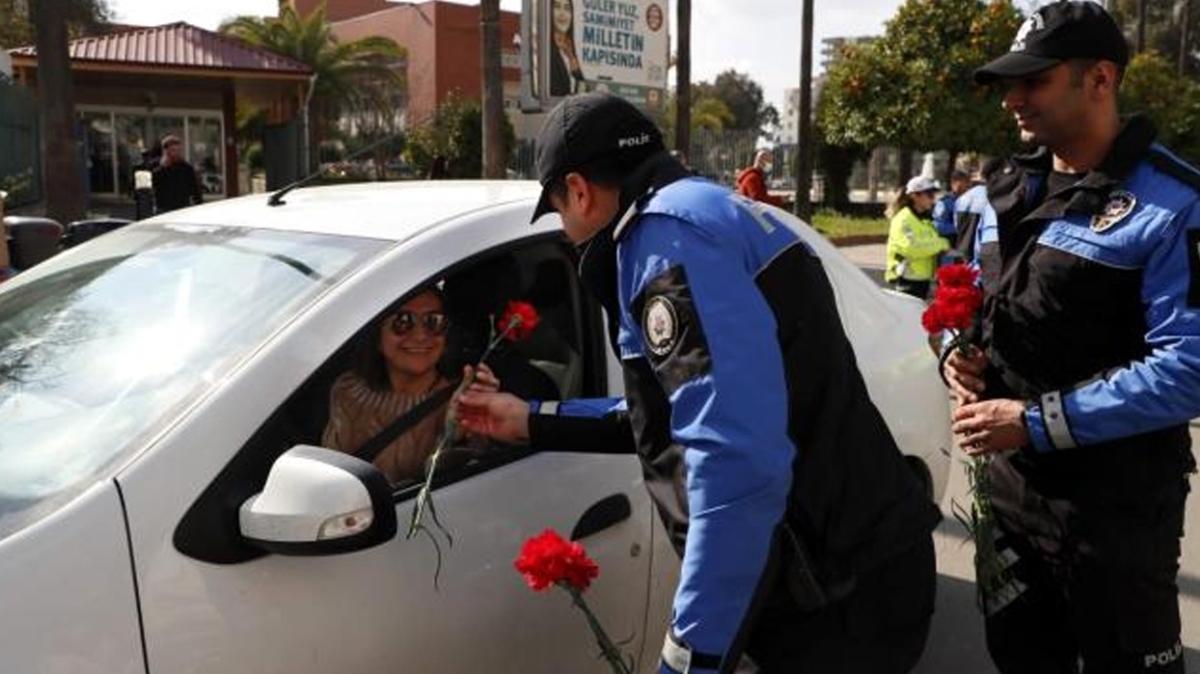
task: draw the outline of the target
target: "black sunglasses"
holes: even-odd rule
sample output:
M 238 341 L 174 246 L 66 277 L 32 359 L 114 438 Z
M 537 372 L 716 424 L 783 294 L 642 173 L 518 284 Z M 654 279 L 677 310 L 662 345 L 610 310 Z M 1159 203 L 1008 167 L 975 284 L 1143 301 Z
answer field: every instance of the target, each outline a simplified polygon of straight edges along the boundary
M 449 327 L 449 320 L 445 312 L 437 311 L 419 313 L 403 310 L 396 313 L 390 321 L 390 327 L 393 333 L 399 336 L 407 335 L 419 325 L 428 333 L 437 336 L 445 334 Z

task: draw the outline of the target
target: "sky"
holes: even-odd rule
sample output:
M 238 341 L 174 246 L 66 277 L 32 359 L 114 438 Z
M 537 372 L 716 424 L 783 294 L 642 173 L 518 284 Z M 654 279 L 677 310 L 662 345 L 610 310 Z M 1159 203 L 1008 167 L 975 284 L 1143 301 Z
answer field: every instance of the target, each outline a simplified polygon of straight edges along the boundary
M 711 80 L 716 74 L 731 67 L 749 74 L 763 86 L 766 98 L 782 111 L 786 89 L 799 86 L 800 0 L 695 0 L 692 5 L 692 81 Z M 226 18 L 241 14 L 275 14 L 279 0 L 203 0 L 199 2 L 152 0 L 109 0 L 117 21 L 151 25 L 181 20 L 213 30 Z M 820 64 L 820 46 L 822 38 L 880 34 L 885 22 L 901 4 L 901 0 L 814 0 L 814 64 Z M 501 0 L 502 9 L 520 11 L 521 0 Z M 471 0 L 451 0 L 466 4 L 479 4 Z M 671 0 L 670 19 L 675 17 L 674 4 Z

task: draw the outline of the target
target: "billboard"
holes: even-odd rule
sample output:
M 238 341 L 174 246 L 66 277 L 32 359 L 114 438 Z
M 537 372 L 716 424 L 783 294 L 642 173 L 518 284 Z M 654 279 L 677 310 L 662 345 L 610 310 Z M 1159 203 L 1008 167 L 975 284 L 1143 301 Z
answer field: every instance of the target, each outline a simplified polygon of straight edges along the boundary
M 522 15 L 522 108 L 529 111 L 547 109 L 563 96 L 590 91 L 608 91 L 626 98 L 650 113 L 660 113 L 665 103 L 669 49 L 667 0 L 524 0 Z

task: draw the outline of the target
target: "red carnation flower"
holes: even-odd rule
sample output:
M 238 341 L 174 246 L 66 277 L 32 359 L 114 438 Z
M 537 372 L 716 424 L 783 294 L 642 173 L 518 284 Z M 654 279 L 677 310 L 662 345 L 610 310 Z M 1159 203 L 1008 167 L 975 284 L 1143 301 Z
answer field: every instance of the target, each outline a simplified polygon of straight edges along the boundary
M 595 562 L 588 557 L 582 545 L 564 540 L 559 534 L 551 529 L 547 529 L 540 534 L 530 538 L 526 541 L 514 563 L 516 570 L 522 574 L 531 589 L 541 591 L 552 585 L 563 584 L 582 592 L 588 588 L 592 580 L 598 576 L 599 569 Z
M 982 294 L 979 288 L 973 285 L 957 287 L 939 287 L 935 294 L 935 298 L 931 308 L 936 307 L 935 311 L 939 318 L 943 329 L 966 330 L 971 326 L 975 316 L 982 304 Z
M 507 339 L 513 342 L 522 341 L 529 338 L 540 322 L 540 317 L 535 307 L 527 302 L 513 300 L 509 302 L 497 323 L 497 331 Z
M 974 286 L 978 277 L 978 271 L 967 264 L 961 263 L 946 265 L 938 269 L 937 274 L 937 281 L 938 287 L 961 287 Z
M 922 324 L 926 331 L 932 334 L 942 331 L 945 327 L 941 314 L 939 305 L 936 303 L 931 303 L 925 310 L 922 315 Z

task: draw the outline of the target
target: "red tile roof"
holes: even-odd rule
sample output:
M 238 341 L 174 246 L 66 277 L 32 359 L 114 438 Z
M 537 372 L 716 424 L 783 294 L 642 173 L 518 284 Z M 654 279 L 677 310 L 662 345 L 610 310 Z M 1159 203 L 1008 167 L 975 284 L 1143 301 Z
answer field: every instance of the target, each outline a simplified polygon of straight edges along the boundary
M 82 38 L 71 41 L 69 47 L 70 58 L 74 61 L 105 62 L 126 65 L 156 66 L 245 71 L 265 71 L 307 75 L 311 71 L 305 64 L 290 58 L 246 44 L 240 40 L 182 22 L 159 26 L 135 28 L 107 34 Z M 36 47 L 29 46 L 10 50 L 13 57 L 36 57 Z

